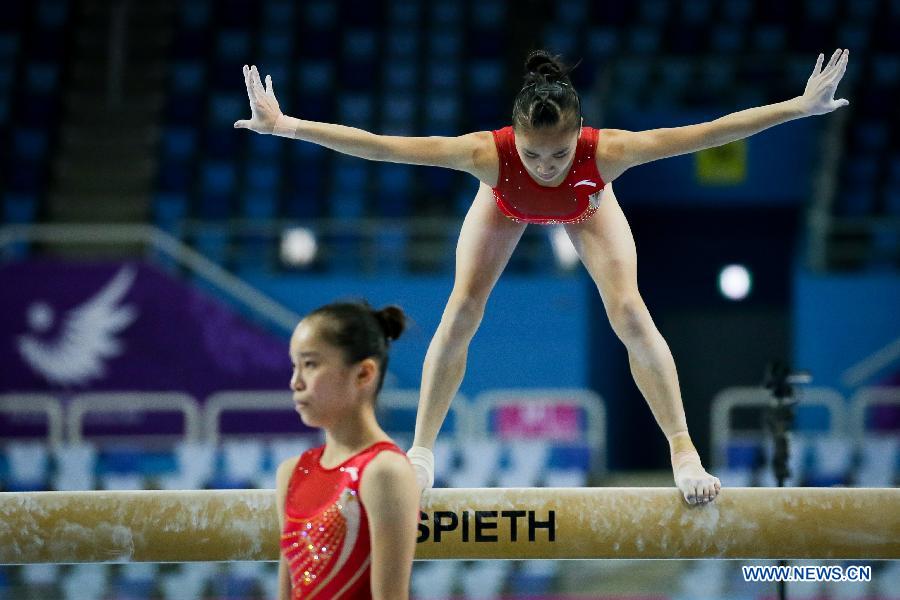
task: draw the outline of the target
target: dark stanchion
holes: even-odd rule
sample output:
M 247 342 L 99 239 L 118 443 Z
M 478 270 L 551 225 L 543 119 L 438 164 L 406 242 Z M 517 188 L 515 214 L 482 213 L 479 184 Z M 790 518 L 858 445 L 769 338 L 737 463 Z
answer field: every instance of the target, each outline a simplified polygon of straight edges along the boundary
M 791 476 L 789 461 L 790 454 L 789 433 L 794 426 L 797 401 L 794 397 L 794 385 L 811 383 L 811 374 L 804 372 L 792 373 L 786 361 L 774 360 L 767 366 L 763 383 L 764 387 L 771 392 L 773 400 L 765 414 L 765 424 L 772 436 L 773 444 L 773 452 L 771 464 L 778 488 L 785 487 L 785 483 Z M 786 600 L 786 581 L 778 581 L 778 596 L 780 600 Z M 778 566 L 787 566 L 787 562 L 781 559 Z

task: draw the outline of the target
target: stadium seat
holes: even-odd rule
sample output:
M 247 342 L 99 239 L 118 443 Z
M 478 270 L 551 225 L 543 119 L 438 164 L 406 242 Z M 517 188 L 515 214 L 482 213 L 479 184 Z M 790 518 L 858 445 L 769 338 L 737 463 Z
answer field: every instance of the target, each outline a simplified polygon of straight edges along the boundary
M 511 571 L 513 566 L 510 561 L 496 560 L 471 561 L 464 567 L 464 574 L 460 579 L 464 597 L 482 600 L 498 599 L 502 598 L 502 594 L 507 578 Z M 538 590 L 529 590 L 533 592 Z
M 900 442 L 896 437 L 881 436 L 864 439 L 860 451 L 860 459 L 855 484 L 864 487 L 894 487 L 897 478 L 900 455 Z
M 821 21 L 830 21 L 835 18 L 837 10 L 837 4 L 836 0 L 804 0 L 804 8 L 805 16 L 814 20 Z
M 501 446 L 496 440 L 472 440 L 458 449 L 462 458 L 462 468 L 454 473 L 451 478 L 451 487 L 487 487 L 491 485 L 499 465 Z
M 0 65 L 10 64 L 14 60 L 20 49 L 20 34 L 15 31 L 0 31 Z
M 207 113 L 210 126 L 214 128 L 227 128 L 231 126 L 233 122 L 243 117 L 247 111 L 247 102 L 246 94 L 218 92 L 211 95 Z
M 247 60 L 252 54 L 252 39 L 249 32 L 238 29 L 220 31 L 217 36 L 215 49 L 216 55 L 216 59 L 222 62 L 237 65 L 247 64 Z
M 222 469 L 218 483 L 223 484 L 228 487 L 248 487 L 262 469 L 264 458 L 265 445 L 260 441 L 251 439 L 227 440 L 221 444 L 222 464 Z
M 566 56 L 573 56 L 577 50 L 577 38 L 573 36 L 571 28 L 560 24 L 555 23 L 544 26 L 543 37 L 543 47 L 551 48 L 556 52 Z
M 453 591 L 462 565 L 461 561 L 425 561 L 414 563 L 411 580 L 411 587 L 414 597 L 424 600 L 442 600 L 453 597 Z
M 874 210 L 876 197 L 874 187 L 870 184 L 861 184 L 843 190 L 839 193 L 836 211 L 839 215 L 851 217 L 859 217 L 871 215 Z
M 211 7 L 209 0 L 199 0 L 180 4 L 180 19 L 181 23 L 185 28 L 192 29 L 198 29 L 207 27 L 210 22 Z
M 183 194 L 187 193 L 193 182 L 193 170 L 187 161 L 167 160 L 163 160 L 160 164 L 158 171 L 158 184 L 160 193 L 179 193 Z
M 500 577 L 509 577 L 511 591 L 515 594 L 524 596 L 535 595 L 548 595 L 552 593 L 554 580 L 560 570 L 559 563 L 555 561 L 528 560 L 522 561 L 515 573 L 496 573 Z
M 276 218 L 278 213 L 278 198 L 275 191 L 250 190 L 242 194 L 241 199 L 241 217 L 252 220 L 270 220 Z
M 482 0 L 471 5 L 471 16 L 473 24 L 476 28 L 483 30 L 496 30 L 502 25 L 506 16 L 506 3 L 501 0 Z
M 11 224 L 26 224 L 35 222 L 37 216 L 38 206 L 38 198 L 32 194 L 26 194 L 9 192 L 4 195 L 3 210 L 3 222 Z
M 410 2 L 403 0 L 389 0 L 387 9 L 388 15 L 388 22 L 392 24 L 396 30 L 401 30 L 411 28 L 417 24 L 421 15 L 421 4 L 414 2 Z
M 244 176 L 245 188 L 252 191 L 259 192 L 274 193 L 278 189 L 281 179 L 281 171 L 277 162 L 272 161 L 262 162 L 257 161 L 249 164 L 246 169 Z
M 344 59 L 357 62 L 364 61 L 370 61 L 376 56 L 378 47 L 376 34 L 374 30 L 370 29 L 357 29 L 345 31 L 343 38 L 343 55 Z
M 433 61 L 427 70 L 428 85 L 429 89 L 435 91 L 447 94 L 455 94 L 459 89 L 462 79 L 462 70 L 459 65 L 454 59 L 447 62 L 441 61 Z
M 516 441 L 508 443 L 507 451 L 509 460 L 508 466 L 501 471 L 498 480 L 498 487 L 535 487 L 543 474 L 549 455 L 549 447 L 545 441 Z
M 197 133 L 194 128 L 183 126 L 172 126 L 167 128 L 163 131 L 162 138 L 162 156 L 164 160 L 169 160 L 184 161 L 192 159 L 195 155 L 197 151 Z
M 852 19 L 864 22 L 868 21 L 877 13 L 878 3 L 876 0 L 856 0 L 853 2 L 848 4 L 847 8 L 849 15 Z
M 49 454 L 48 447 L 41 441 L 11 441 L 6 444 L 6 454 L 9 471 L 9 480 L 7 485 L 8 491 L 38 491 L 47 489 L 49 481 Z
M 385 45 L 388 61 L 401 60 L 410 61 L 414 61 L 417 56 L 419 48 L 419 38 L 417 34 L 411 31 L 400 31 L 391 31 L 386 34 L 385 41 Z
M 885 190 L 884 197 L 884 204 L 885 214 L 891 216 L 896 217 L 900 216 L 900 187 L 894 187 Z
M 704 24 L 710 19 L 712 11 L 712 3 L 708 0 L 689 0 L 683 3 L 681 17 L 684 22 L 693 25 Z
M 68 444 L 53 449 L 52 453 L 55 464 L 55 472 L 53 480 L 53 488 L 60 491 L 79 490 L 93 490 L 96 485 L 97 450 L 92 444 L 86 443 Z
M 641 0 L 638 7 L 638 12 L 640 21 L 657 25 L 662 24 L 666 18 L 671 7 L 665 0 Z
M 154 563 L 139 563 L 135 562 L 122 565 L 116 576 L 111 579 L 110 586 L 115 597 L 119 597 L 136 599 L 153 597 L 160 566 Z
M 617 53 L 619 42 L 618 30 L 610 27 L 593 27 L 587 31 L 585 39 L 585 51 L 588 56 L 595 58 L 607 58 Z
M 589 19 L 589 9 L 590 3 L 586 0 L 559 0 L 554 6 L 556 13 L 556 21 L 564 26 L 572 28 L 583 24 Z
M 338 118 L 339 122 L 346 125 L 368 130 L 372 130 L 373 116 L 374 112 L 373 107 L 373 100 L 370 94 L 342 94 L 338 100 Z
M 209 582 L 215 577 L 218 566 L 214 563 L 206 563 L 197 562 L 193 563 L 185 563 L 178 565 L 178 569 L 175 573 L 168 572 L 163 576 L 161 584 L 162 597 L 166 600 L 181 600 L 187 598 L 200 598 L 204 596 L 204 590 Z
M 828 486 L 845 484 L 849 474 L 853 456 L 852 445 L 849 439 L 833 436 L 825 436 L 812 439 L 813 458 L 808 483 L 813 486 Z
M 383 80 L 385 89 L 390 91 L 390 93 L 405 94 L 414 94 L 418 81 L 418 70 L 414 61 L 397 59 L 399 60 L 385 64 L 383 72 Z
M 854 141 L 858 149 L 870 153 L 877 153 L 883 151 L 887 145 L 889 138 L 888 131 L 881 122 L 874 120 L 866 120 L 856 123 L 853 132 Z
M 445 30 L 438 30 L 428 38 L 429 56 L 438 62 L 451 61 L 455 62 L 459 59 L 462 49 L 462 36 L 452 27 Z
M 276 136 L 264 135 L 251 135 L 248 141 L 248 160 L 261 160 L 274 163 L 277 163 L 285 152 L 287 144 L 287 140 Z M 310 144 L 293 144 L 293 146 L 313 146 Z
M 96 563 L 91 564 L 77 564 L 72 566 L 69 571 L 63 573 L 60 583 L 65 598 L 73 600 L 77 598 L 101 598 L 105 597 L 109 582 L 111 565 Z
M 30 587 L 37 586 L 52 586 L 59 582 L 60 578 L 60 573 L 62 566 L 57 564 L 47 564 L 40 563 L 36 564 L 21 565 L 21 575 L 22 581 Z
M 715 28 L 710 32 L 711 44 L 711 51 L 716 54 L 727 53 L 735 53 L 741 50 L 743 46 L 744 30 L 735 26 L 721 26 Z
M 337 5 L 326 0 L 316 0 L 303 3 L 303 12 L 302 19 L 304 23 L 313 28 L 318 29 L 328 29 L 334 26 L 337 21 Z
M 502 62 L 495 60 L 478 60 L 469 65 L 468 73 L 470 85 L 474 93 L 489 93 L 497 91 L 502 85 L 503 75 Z
M 737 23 L 743 23 L 752 15 L 753 9 L 753 5 L 751 0 L 726 0 L 722 6 L 722 15 L 726 21 Z
M 201 183 L 203 191 L 211 194 L 222 195 L 227 195 L 235 186 L 237 178 L 236 166 L 230 162 L 220 161 L 206 161 L 202 166 L 202 176 Z
M 861 56 L 868 49 L 870 42 L 870 31 L 867 27 L 857 24 L 845 24 L 838 29 L 837 36 L 837 43 L 840 47 L 847 48 L 852 48 L 855 52 L 859 52 Z M 855 2 L 850 5 L 856 5 Z
M 786 31 L 784 27 L 780 25 L 767 24 L 756 27 L 752 34 L 753 46 L 758 51 L 774 53 L 784 51 L 786 40 Z
M 627 48 L 633 53 L 641 55 L 651 55 L 657 53 L 661 42 L 659 29 L 655 27 L 641 26 L 637 26 L 628 31 L 626 35 L 626 40 Z
M 262 5 L 263 15 L 262 23 L 267 34 L 271 28 L 282 26 L 289 28 L 292 26 L 295 16 L 295 3 L 289 0 L 266 0 Z
M 302 94 L 315 93 L 322 93 L 331 89 L 334 84 L 334 65 L 326 61 L 317 60 L 315 61 L 306 61 L 298 68 L 298 83 L 299 89 Z
M 59 80 L 59 69 L 58 65 L 50 63 L 34 62 L 25 66 L 24 88 L 28 93 L 38 95 L 50 95 L 56 93 Z
M 293 42 L 293 36 L 288 32 L 282 32 L 280 33 L 268 31 L 260 38 L 260 54 L 263 64 L 273 61 L 280 61 L 285 62 L 289 60 L 292 52 Z M 274 81 L 283 81 L 281 78 L 277 79 L 273 76 Z

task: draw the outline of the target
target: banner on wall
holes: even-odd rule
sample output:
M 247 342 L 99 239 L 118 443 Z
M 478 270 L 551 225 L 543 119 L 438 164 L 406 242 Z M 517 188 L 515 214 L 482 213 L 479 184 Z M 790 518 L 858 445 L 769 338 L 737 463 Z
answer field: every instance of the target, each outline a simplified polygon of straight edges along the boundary
M 217 298 L 145 263 L 77 263 L 54 261 L 26 261 L 0 266 L 0 365 L 0 392 L 42 392 L 71 394 L 93 391 L 141 391 L 182 390 L 201 400 L 218 390 L 263 389 L 287 389 L 290 375 L 287 339 L 282 339 L 252 323 Z

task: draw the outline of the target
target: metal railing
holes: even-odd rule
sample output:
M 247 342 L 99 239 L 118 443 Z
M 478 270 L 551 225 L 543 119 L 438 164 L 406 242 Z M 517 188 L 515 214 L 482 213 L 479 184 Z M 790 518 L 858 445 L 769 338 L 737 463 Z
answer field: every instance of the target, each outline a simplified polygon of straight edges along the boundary
M 727 453 L 729 445 L 736 440 L 745 440 L 762 441 L 767 435 L 761 419 L 758 427 L 749 433 L 737 434 L 731 423 L 731 415 L 734 410 L 740 408 L 748 408 L 763 409 L 771 405 L 773 401 L 768 390 L 760 387 L 734 387 L 720 391 L 712 401 L 710 425 L 711 429 L 711 443 L 713 463 L 717 468 L 727 466 Z M 810 387 L 798 392 L 798 408 L 802 407 L 821 406 L 827 409 L 830 419 L 828 431 L 832 434 L 844 436 L 851 433 L 847 430 L 846 409 L 846 402 L 840 393 L 830 388 Z
M 64 434 L 64 412 L 61 402 L 54 396 L 47 394 L 23 394 L 10 393 L 0 395 L 0 413 L 5 413 L 14 418 L 22 418 L 26 415 L 42 415 L 46 418 L 47 426 L 46 440 L 47 444 L 53 447 L 58 446 L 63 442 Z
M 70 443 L 78 444 L 86 440 L 84 433 L 84 425 L 92 415 L 115 413 L 137 416 L 145 415 L 149 413 L 181 413 L 183 421 L 183 432 L 179 434 L 163 433 L 141 433 L 142 443 L 150 445 L 164 445 L 174 440 L 190 442 L 199 441 L 201 437 L 200 424 L 200 412 L 196 401 L 188 394 L 177 392 L 103 392 L 75 396 L 70 402 L 66 410 L 67 435 Z M 133 441 L 134 435 L 101 434 L 90 436 L 89 441 L 100 439 L 110 442 L 119 443 Z
M 552 408 L 575 408 L 584 412 L 584 429 L 574 440 L 555 431 L 539 432 L 533 436 L 539 439 L 545 434 L 550 442 L 557 444 L 562 443 L 587 444 L 590 450 L 590 466 L 593 473 L 602 475 L 606 472 L 608 460 L 607 439 L 607 423 L 605 401 L 597 394 L 587 389 L 565 388 L 533 389 L 503 389 L 479 394 L 473 402 L 471 422 L 471 432 L 474 437 L 483 439 L 497 436 L 498 432 L 492 429 L 492 415 L 496 410 L 506 407 L 519 407 L 525 410 L 534 410 L 545 415 Z M 524 432 L 514 435 L 510 432 L 510 440 L 519 439 Z

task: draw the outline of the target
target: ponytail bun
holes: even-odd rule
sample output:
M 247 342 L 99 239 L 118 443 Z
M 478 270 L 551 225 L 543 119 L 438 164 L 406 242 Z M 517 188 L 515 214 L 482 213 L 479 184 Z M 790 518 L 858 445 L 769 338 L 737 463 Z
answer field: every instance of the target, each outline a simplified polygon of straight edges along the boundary
M 552 55 L 543 49 L 530 52 L 525 61 L 526 80 L 528 83 L 535 82 L 535 83 L 542 82 L 552 83 L 556 81 L 567 79 L 566 69 L 561 61 L 560 57 Z
M 519 91 L 514 102 L 512 118 L 513 127 L 517 130 L 560 126 L 568 131 L 578 130 L 581 126 L 581 101 L 571 82 L 569 75 L 573 68 L 566 67 L 560 56 L 552 54 L 545 50 L 536 50 L 529 53 L 525 61 L 525 71 L 523 87 Z
M 392 341 L 398 339 L 406 328 L 407 317 L 401 308 L 395 305 L 390 305 L 374 312 L 374 315 L 379 323 L 387 340 Z

